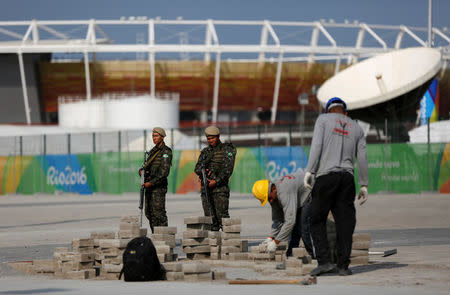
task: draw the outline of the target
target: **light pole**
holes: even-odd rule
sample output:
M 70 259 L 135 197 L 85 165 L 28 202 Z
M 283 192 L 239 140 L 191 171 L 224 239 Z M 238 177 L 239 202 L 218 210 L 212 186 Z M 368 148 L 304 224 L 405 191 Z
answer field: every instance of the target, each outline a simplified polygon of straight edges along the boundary
M 301 107 L 300 127 L 300 136 L 301 146 L 305 145 L 304 144 L 304 135 L 305 113 L 305 109 L 307 104 L 308 106 L 308 99 L 309 95 L 306 93 L 301 93 L 298 97 L 298 102 Z

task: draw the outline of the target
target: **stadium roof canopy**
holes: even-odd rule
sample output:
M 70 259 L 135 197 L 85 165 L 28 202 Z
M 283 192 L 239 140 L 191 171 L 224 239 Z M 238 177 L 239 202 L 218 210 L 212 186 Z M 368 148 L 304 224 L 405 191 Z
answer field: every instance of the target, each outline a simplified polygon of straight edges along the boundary
M 86 80 L 86 99 L 91 99 L 91 91 L 89 75 L 89 53 L 136 53 L 148 54 L 151 74 L 150 85 L 151 95 L 155 95 L 155 59 L 162 53 L 180 53 L 185 57 L 191 54 L 200 54 L 206 62 L 210 62 L 212 53 L 216 63 L 212 113 L 214 123 L 217 118 L 218 90 L 221 59 L 237 61 L 277 62 L 277 70 L 272 109 L 272 123 L 275 120 L 281 71 L 283 62 L 311 62 L 323 60 L 335 61 L 337 74 L 342 59 L 346 59 L 348 63 L 354 64 L 361 58 L 365 58 L 406 47 L 426 47 L 431 45 L 441 50 L 443 59 L 450 60 L 450 38 L 446 31 L 435 28 L 428 28 L 370 24 L 355 22 L 336 23 L 332 21 L 299 22 L 267 21 L 189 20 L 179 19 L 175 20 L 151 19 L 144 17 L 131 17 L 118 20 L 54 20 L 4 21 L 0 22 L 0 54 L 18 54 L 28 124 L 30 122 L 25 78 L 23 66 L 23 54 L 34 53 L 67 53 L 82 54 L 84 59 Z M 128 41 L 123 42 L 123 36 L 132 36 L 132 42 Z M 123 35 L 113 38 L 119 31 Z M 252 56 L 244 59 L 241 55 Z

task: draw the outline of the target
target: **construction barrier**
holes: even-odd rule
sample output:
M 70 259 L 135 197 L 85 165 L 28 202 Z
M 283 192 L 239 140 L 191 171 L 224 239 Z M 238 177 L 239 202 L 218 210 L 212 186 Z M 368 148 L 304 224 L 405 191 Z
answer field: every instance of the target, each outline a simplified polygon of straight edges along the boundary
M 83 194 L 91 194 L 97 192 L 116 194 L 139 191 L 139 181 L 138 170 L 143 160 L 143 152 L 103 152 L 83 154 L 26 156 L 0 156 L 0 195 L 69 192 Z M 367 146 L 370 179 L 369 192 L 419 193 L 423 191 L 438 191 L 442 193 L 450 193 L 450 144 L 446 143 L 429 144 L 371 144 Z M 250 193 L 253 182 L 259 179 L 268 178 L 274 181 L 286 175 L 306 167 L 309 148 L 294 147 L 274 147 L 238 148 L 234 170 L 230 183 L 231 192 Z M 193 171 L 199 155 L 199 150 L 185 150 L 183 151 L 174 151 L 171 172 L 169 176 L 169 192 L 176 193 L 199 192 L 198 178 Z

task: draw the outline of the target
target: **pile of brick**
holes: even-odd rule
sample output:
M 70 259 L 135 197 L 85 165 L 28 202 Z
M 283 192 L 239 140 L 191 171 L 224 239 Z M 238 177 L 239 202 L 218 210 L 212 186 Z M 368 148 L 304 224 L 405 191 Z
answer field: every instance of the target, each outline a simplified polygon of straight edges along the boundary
M 353 235 L 352 252 L 351 250 L 350 261 L 351 266 L 352 265 L 363 264 L 368 264 L 369 262 L 369 250 L 371 242 L 371 235 L 368 233 L 358 233 Z
M 317 267 L 317 261 L 315 260 L 313 261 L 311 257 L 303 246 L 298 248 L 292 248 L 292 256 L 286 259 L 286 269 L 287 275 L 304 275 L 310 273 L 313 269 Z
M 193 282 L 198 281 L 208 281 L 212 280 L 211 268 L 209 264 L 199 263 L 184 263 L 182 266 L 182 270 L 184 274 L 184 280 L 187 281 Z
M 186 226 L 186 231 L 183 232 L 183 238 L 182 243 L 183 251 L 188 259 L 205 259 L 210 257 L 211 249 L 209 244 L 208 233 L 212 223 L 212 218 L 208 216 L 200 216 L 198 217 L 188 217 L 184 218 L 184 223 Z
M 244 240 L 240 238 L 241 228 L 241 220 L 238 218 L 222 218 L 222 232 L 220 236 L 221 237 L 220 256 L 221 260 L 246 260 L 249 258 L 248 247 L 248 240 Z
M 162 263 L 163 266 L 166 271 L 166 277 L 168 281 L 177 281 L 184 280 L 183 264 L 180 262 L 165 262 L 167 263 Z
M 161 263 L 166 262 L 170 262 L 177 261 L 178 255 L 174 253 L 174 249 L 176 245 L 175 238 L 177 231 L 177 227 L 154 227 L 154 232 L 150 237 L 155 246 L 158 257 Z
M 255 246 L 250 247 L 250 252 L 248 258 L 253 261 L 272 261 L 281 262 L 285 260 L 286 258 L 287 242 L 280 242 L 277 246 L 277 248 L 275 252 L 267 252 L 267 246 L 262 244 Z
M 87 238 L 80 239 L 74 239 L 72 242 L 72 251 L 68 251 L 68 248 L 62 247 L 56 248 L 54 252 L 54 273 L 56 277 L 67 279 L 88 279 L 96 276 L 96 272 L 94 268 L 94 260 L 95 256 L 94 251 L 94 243 L 93 239 Z

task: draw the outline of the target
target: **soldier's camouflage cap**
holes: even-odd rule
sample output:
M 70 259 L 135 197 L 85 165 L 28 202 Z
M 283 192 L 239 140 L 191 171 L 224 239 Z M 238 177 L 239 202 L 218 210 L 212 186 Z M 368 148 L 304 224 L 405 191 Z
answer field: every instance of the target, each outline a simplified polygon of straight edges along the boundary
M 206 128 L 205 131 L 204 130 L 206 136 L 216 136 L 220 135 L 220 133 L 219 129 L 215 126 L 210 126 Z
M 155 127 L 154 129 L 153 127 L 153 132 L 157 133 L 163 137 L 167 136 L 166 135 L 165 130 L 163 128 L 159 127 Z

